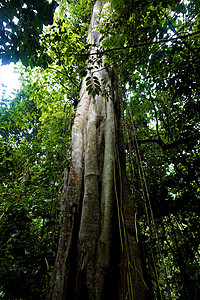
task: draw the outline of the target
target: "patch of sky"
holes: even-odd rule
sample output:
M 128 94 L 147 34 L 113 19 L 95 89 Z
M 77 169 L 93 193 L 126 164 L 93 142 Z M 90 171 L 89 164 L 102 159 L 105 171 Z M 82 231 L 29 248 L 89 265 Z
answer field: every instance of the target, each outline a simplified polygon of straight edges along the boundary
M 14 96 L 14 92 L 20 88 L 21 84 L 19 80 L 19 74 L 16 72 L 14 63 L 10 63 L 9 65 L 1 65 L 1 61 L 0 64 L 0 102 L 2 98 L 3 95 L 5 99 L 6 98 L 13 98 Z
M 172 162 L 170 165 L 169 163 L 168 169 L 166 173 L 168 174 L 166 175 L 170 175 L 175 173 L 174 166 L 174 165 Z
M 13 21 L 15 25 L 17 25 L 19 21 L 19 19 L 15 16 L 14 15 Z

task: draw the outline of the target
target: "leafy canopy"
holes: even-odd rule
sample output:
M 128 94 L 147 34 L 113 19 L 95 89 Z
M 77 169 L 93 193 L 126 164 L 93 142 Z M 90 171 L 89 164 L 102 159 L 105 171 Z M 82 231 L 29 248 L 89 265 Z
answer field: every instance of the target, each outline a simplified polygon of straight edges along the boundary
M 27 64 L 35 65 L 37 58 L 37 50 L 40 49 L 39 36 L 42 31 L 44 25 L 52 24 L 54 12 L 57 5 L 56 1 L 54 0 L 50 3 L 46 0 L 27 0 L 23 1 L 19 0 L 8 0 L 10 1 L 3 0 L 0 4 L 0 58 L 3 64 L 7 64 L 11 62 L 17 62 L 20 58 L 24 65 L 29 65 Z

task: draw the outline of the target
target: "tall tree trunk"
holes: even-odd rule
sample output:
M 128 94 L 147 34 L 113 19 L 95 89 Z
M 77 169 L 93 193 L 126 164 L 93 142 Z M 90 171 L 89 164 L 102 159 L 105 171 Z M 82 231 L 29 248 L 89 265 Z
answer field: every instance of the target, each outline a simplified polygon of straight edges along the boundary
M 131 201 L 125 171 L 125 161 L 123 147 L 123 140 L 120 111 L 120 99 L 117 84 L 117 78 L 112 71 L 106 70 L 103 61 L 101 67 L 96 63 L 89 66 L 91 70 L 86 77 L 96 75 L 101 85 L 101 94 L 94 96 L 88 94 L 86 83 L 86 78 L 83 79 L 79 102 L 72 130 L 72 158 L 68 183 L 64 187 L 61 202 L 61 226 L 57 256 L 46 299 L 53 299 L 57 300 L 66 299 L 89 299 L 93 300 L 110 299 L 134 299 L 141 300 L 145 299 L 145 286 L 143 282 L 138 243 L 136 241 L 134 225 L 134 207 Z M 97 21 L 99 21 L 99 9 L 103 7 L 102 1 L 97 1 L 94 7 L 88 37 L 90 43 L 94 45 L 91 50 L 91 58 L 96 59 L 95 54 L 100 46 L 100 34 L 97 28 Z

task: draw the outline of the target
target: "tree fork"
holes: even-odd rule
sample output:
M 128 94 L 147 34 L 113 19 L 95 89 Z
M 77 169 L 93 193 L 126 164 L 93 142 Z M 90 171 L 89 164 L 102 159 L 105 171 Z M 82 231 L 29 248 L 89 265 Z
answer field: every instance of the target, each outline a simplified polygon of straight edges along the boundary
M 88 94 L 86 82 L 86 78 L 83 79 L 80 95 L 80 99 L 77 109 L 72 130 L 72 157 L 68 185 L 64 188 L 61 201 L 61 211 L 59 244 L 54 269 L 52 274 L 46 299 L 62 300 L 67 299 L 81 299 L 100 300 L 113 298 L 118 299 L 132 299 L 141 300 L 145 299 L 145 285 L 143 281 L 138 242 L 135 237 L 134 222 L 134 208 L 130 196 L 126 175 L 120 112 L 120 98 L 117 91 L 117 82 L 104 67 L 95 65 L 93 70 L 101 85 L 101 94 L 93 96 Z M 88 37 L 89 43 L 94 45 L 91 49 L 91 54 L 97 52 L 100 42 L 100 34 L 97 28 L 97 23 L 99 19 L 98 11 L 104 7 L 103 1 L 97 1 L 94 7 Z M 104 83 L 106 78 L 107 84 Z

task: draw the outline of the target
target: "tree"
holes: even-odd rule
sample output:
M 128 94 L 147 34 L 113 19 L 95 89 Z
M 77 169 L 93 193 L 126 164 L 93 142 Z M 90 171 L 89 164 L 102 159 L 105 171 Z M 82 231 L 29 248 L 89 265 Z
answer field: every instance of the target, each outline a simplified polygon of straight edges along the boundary
M 94 6 L 88 37 L 91 46 L 88 73 L 83 80 L 80 95 L 80 100 L 76 111 L 76 115 L 72 129 L 72 155 L 69 179 L 63 191 L 61 203 L 61 226 L 57 256 L 46 299 L 64 299 L 68 297 L 75 299 L 107 299 L 114 297 L 121 299 L 129 298 L 144 299 L 146 288 L 143 279 L 138 243 L 136 239 L 134 225 L 134 207 L 129 194 L 125 170 L 124 150 L 122 132 L 120 104 L 120 97 L 118 89 L 118 78 L 113 69 L 105 67 L 105 58 L 100 58 L 97 53 L 101 43 L 101 36 L 97 27 L 100 11 L 106 7 L 100 0 Z M 115 226 L 119 223 L 118 230 Z
M 147 285 L 148 299 L 199 299 L 199 239 L 200 225 L 198 216 L 199 198 L 199 71 L 199 21 L 197 1 L 182 2 L 178 1 L 111 1 L 111 5 L 101 5 L 100 1 L 93 7 L 101 12 L 93 16 L 86 43 L 86 34 L 93 4 L 90 0 L 72 1 L 72 6 L 61 3 L 52 26 L 45 27 L 41 37 L 39 59 L 46 68 L 27 69 L 22 71 L 24 85 L 13 101 L 9 103 L 2 99 L 1 108 L 1 184 L 0 188 L 2 201 L 0 225 L 1 243 L 1 266 L 2 298 L 43 298 L 53 266 L 58 230 L 57 205 L 60 194 L 62 177 L 64 171 L 64 187 L 61 197 L 60 239 L 57 258 L 46 298 L 117 298 L 142 299 Z M 70 152 L 70 138 L 72 114 L 77 105 L 77 109 L 73 124 Z M 140 241 L 143 267 L 141 271 L 138 241 Z M 66 11 L 71 7 L 70 16 Z M 18 290 L 10 287 L 19 286 Z
M 157 147 L 153 144 L 150 151 L 146 146 L 146 153 L 142 154 L 142 159 L 146 164 L 150 162 L 150 158 L 155 150 L 155 156 L 158 155 L 157 164 L 151 167 L 154 172 L 159 163 L 159 171 L 157 171 L 158 177 L 166 176 L 167 170 L 169 166 L 169 162 L 174 155 L 174 152 L 166 154 L 166 149 L 172 149 L 177 145 L 181 145 L 190 140 L 189 135 L 197 144 L 198 134 L 195 129 L 195 133 L 191 137 L 189 131 L 187 132 L 181 128 L 180 124 L 176 126 L 173 121 L 173 129 L 178 128 L 169 138 L 171 129 L 169 123 L 173 120 L 173 113 L 170 121 L 163 120 L 163 108 L 167 120 L 170 119 L 163 103 L 163 94 L 167 94 L 167 89 L 174 93 L 173 102 L 176 97 L 178 88 L 174 91 L 171 83 L 175 77 L 175 82 L 185 82 L 177 65 L 177 60 L 179 56 L 177 53 L 177 45 L 181 44 L 182 58 L 186 55 L 190 56 L 190 63 L 192 64 L 194 57 L 197 53 L 195 45 L 198 32 L 198 20 L 196 11 L 196 7 L 192 10 L 190 4 L 186 10 L 186 4 L 180 4 L 179 1 L 167 3 L 165 1 L 155 2 L 142 2 L 138 9 L 133 6 L 131 1 L 113 3 L 114 7 L 120 16 L 118 17 L 116 11 L 108 15 L 108 19 L 104 18 L 105 25 L 100 28 L 104 38 L 110 36 L 103 41 L 103 45 L 108 48 L 99 50 L 95 49 L 96 55 L 104 53 L 107 54 L 107 58 L 102 67 L 109 66 L 109 60 L 112 61 L 122 78 L 128 79 L 130 84 L 133 85 L 133 94 L 132 99 L 139 99 L 139 105 L 146 108 L 145 106 L 149 107 L 151 102 L 151 107 L 146 110 L 148 115 L 153 113 L 155 117 L 156 126 L 155 130 L 150 130 L 148 116 L 145 119 L 143 111 L 138 106 L 139 114 L 133 115 L 131 108 L 127 105 L 127 112 L 129 120 L 128 126 L 132 127 L 133 135 L 129 133 L 129 155 L 131 157 L 135 151 L 136 159 L 136 164 L 139 170 L 137 174 L 137 178 L 141 178 L 141 186 L 137 189 L 134 181 L 134 188 L 136 192 L 141 199 L 141 205 L 146 209 L 146 218 L 145 225 L 141 224 L 141 229 L 145 231 L 149 230 L 151 232 L 146 234 L 151 241 L 148 251 L 151 262 L 148 261 L 154 277 L 155 283 L 153 289 L 156 287 L 157 291 L 155 292 L 162 300 L 162 289 L 167 289 L 168 297 L 171 298 L 172 291 L 168 282 L 168 271 L 165 266 L 165 262 L 169 258 L 163 257 L 157 225 L 160 231 L 165 229 L 159 227 L 160 218 L 156 215 L 157 219 L 155 222 L 153 211 L 160 214 L 156 207 L 156 200 L 153 204 L 153 210 L 150 201 L 150 195 L 154 200 L 154 192 L 156 195 L 156 199 L 160 199 L 165 206 L 165 200 L 170 198 L 170 188 L 167 190 L 164 186 L 164 182 L 162 183 L 160 191 L 153 191 L 157 185 L 157 180 L 150 171 L 150 168 L 145 168 L 146 173 L 150 175 L 154 179 L 153 184 L 150 179 L 147 183 L 151 186 L 151 194 L 149 194 L 140 155 L 138 151 L 138 144 L 135 125 L 135 119 L 140 124 L 140 128 L 142 128 L 141 141 L 139 140 L 143 147 L 148 142 L 156 143 L 162 147 L 163 151 L 161 154 Z M 98 99 L 98 87 L 102 77 L 98 77 L 98 67 L 96 71 L 89 65 L 90 72 L 92 73 L 86 76 L 86 84 L 89 93 Z M 90 283 L 87 280 L 87 274 L 84 270 L 88 261 L 89 253 L 87 249 L 85 250 L 80 239 L 80 244 L 73 249 L 72 253 L 77 253 L 77 257 L 79 256 L 83 262 L 83 274 L 86 278 L 76 277 L 77 279 L 86 280 L 86 285 Z M 155 247 L 151 245 L 155 242 L 158 245 L 157 258 L 160 254 L 159 263 L 162 269 L 162 275 L 158 275 L 158 271 L 153 253 L 157 253 Z M 185 25 L 179 20 L 181 11 L 184 14 L 192 13 L 191 20 Z M 125 210 L 122 214 L 122 219 L 118 219 L 119 224 L 123 224 L 123 220 L 129 223 L 128 219 L 130 216 L 126 213 L 126 204 L 122 206 Z M 112 78 L 107 83 L 113 87 L 116 83 L 116 74 L 113 70 L 108 68 Z M 79 124 L 78 120 L 81 120 L 82 114 L 78 107 L 77 113 L 78 117 L 75 121 L 74 130 L 78 136 L 79 129 L 76 129 Z M 194 98 L 197 90 L 196 82 L 198 76 L 191 82 L 193 89 L 192 93 Z M 55 270 L 52 279 L 51 285 L 53 294 L 54 287 L 56 291 L 55 279 L 56 269 Z M 67 276 L 76 276 L 71 273 L 70 262 L 67 261 Z M 121 125 L 117 122 L 113 122 L 117 125 L 116 136 L 120 138 L 120 131 Z M 166 282 L 165 288 L 161 287 L 159 276 L 165 278 Z M 123 155 L 119 152 L 121 170 L 123 170 Z M 178 29 L 174 31 L 175 37 L 170 35 L 170 29 L 174 29 L 174 26 Z M 80 221 L 80 230 L 87 227 L 84 222 Z M 183 260 L 179 259 L 179 268 L 183 270 Z M 156 100 L 162 108 L 157 115 L 158 105 L 154 104 Z M 73 189 L 73 183 L 74 177 L 70 176 L 69 181 Z M 165 47 L 165 43 L 173 41 L 172 46 Z M 83 194 L 83 203 L 90 197 Z M 88 236 L 90 230 L 86 236 L 87 246 L 89 242 Z M 86 134 L 91 130 L 88 123 Z M 82 166 L 83 170 L 87 164 L 85 160 Z M 86 146 L 85 151 L 87 159 L 87 147 L 89 152 L 89 146 Z M 171 212 L 169 207 L 168 213 L 169 221 Z M 70 191 L 70 187 L 66 192 L 67 198 Z M 184 70 L 189 70 L 188 66 L 184 65 Z M 195 190 L 199 189 L 197 186 L 192 184 Z M 145 90 L 143 99 L 140 94 Z M 173 52 L 173 64 L 170 56 Z M 119 64 L 115 63 L 117 60 L 124 63 Z M 156 95 L 159 94 L 158 99 L 154 96 L 154 90 Z M 83 109 L 82 99 L 79 105 Z M 119 101 L 114 101 L 116 111 L 117 103 Z M 68 213 L 71 209 L 68 207 L 65 211 Z M 184 32 L 186 25 L 189 32 Z M 164 192 L 164 197 L 157 195 Z M 183 93 L 187 94 L 187 88 L 185 88 Z M 84 120 L 82 124 L 79 128 L 85 126 Z M 128 25 L 124 25 L 124 21 L 128 21 Z M 134 147 L 134 151 L 130 144 L 130 140 Z M 81 239 L 81 235 L 77 233 L 77 237 Z M 116 117 L 119 121 L 120 112 Z M 134 103 L 134 111 L 136 108 L 136 101 Z M 130 165 L 132 166 L 132 158 L 130 158 Z M 124 232 L 130 232 L 130 227 Z M 73 234 L 71 234 L 72 243 L 73 245 Z M 166 128 L 162 131 L 162 124 Z M 165 228 L 167 228 L 165 221 L 163 221 Z M 69 281 L 72 288 L 73 289 L 72 281 Z M 154 89 L 155 82 L 157 85 L 156 89 Z M 76 219 L 71 216 L 71 221 Z M 184 278 L 189 278 L 186 273 Z M 174 13 L 176 17 L 170 17 Z M 116 96 L 116 92 L 110 93 Z M 157 138 L 149 138 L 152 135 Z M 80 176 L 80 182 L 82 182 L 82 176 Z M 80 295 L 84 294 L 84 288 Z M 130 70 L 131 75 L 126 73 Z M 136 91 L 137 87 L 139 90 L 138 94 Z M 179 98 L 180 104 L 179 109 L 182 103 Z M 179 131 L 180 137 L 176 135 Z M 59 264 L 59 257 L 56 262 Z M 117 178 L 121 178 L 120 173 Z M 69 226 L 73 226 L 75 221 Z M 159 66 L 156 70 L 155 65 Z M 109 75 L 103 75 L 109 78 Z M 60 249 L 63 247 L 60 243 Z M 92 279 L 95 281 L 95 275 Z M 188 39 L 187 43 L 184 38 Z M 103 182 L 102 178 L 102 186 L 104 187 Z M 84 194 L 87 190 L 85 187 Z M 138 86 L 135 82 L 139 82 Z M 118 145 L 114 148 L 118 149 Z M 119 149 L 114 153 L 118 153 Z M 163 163 L 163 155 L 165 158 Z M 109 178 L 113 178 L 111 174 Z M 82 209 L 86 209 L 84 205 Z M 79 288 L 77 282 L 77 290 Z M 163 73 L 168 75 L 163 76 Z M 109 168 L 112 172 L 112 167 Z M 69 256 L 72 254 L 69 251 Z M 146 96 L 149 101 L 145 99 Z M 88 140 L 86 138 L 86 145 Z M 114 170 L 117 169 L 115 165 Z M 177 248 L 179 248 L 177 241 Z M 80 194 L 81 188 L 78 193 Z M 188 99 L 188 95 L 185 97 Z M 79 209 L 79 203 L 77 208 Z M 119 233 L 123 231 L 119 230 Z M 163 248 L 165 247 L 163 242 Z M 146 140 L 144 139 L 145 134 Z M 93 285 L 95 288 L 95 283 Z

